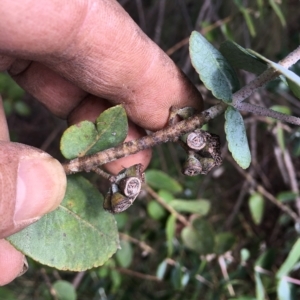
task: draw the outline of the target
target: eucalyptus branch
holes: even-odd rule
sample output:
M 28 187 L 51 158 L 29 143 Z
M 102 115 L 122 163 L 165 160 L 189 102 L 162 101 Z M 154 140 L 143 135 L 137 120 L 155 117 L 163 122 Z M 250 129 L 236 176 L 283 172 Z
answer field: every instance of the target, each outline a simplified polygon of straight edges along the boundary
M 248 84 L 235 93 L 234 92 L 233 99 L 233 105 L 234 107 L 238 106 L 239 103 L 243 101 L 256 91 L 258 89 L 264 86 L 265 84 L 274 79 L 280 75 L 279 72 L 278 72 L 271 68 L 269 68 L 264 72 Z M 283 59 L 283 60 L 279 61 L 279 64 L 284 67 L 288 69 L 289 68 L 299 60 L 300 60 L 300 46 Z
M 258 106 L 248 103 L 239 103 L 235 105 L 236 109 L 253 113 L 257 115 L 260 115 L 269 117 L 290 123 L 296 125 L 300 126 L 300 118 L 277 112 L 273 110 L 264 107 Z
M 298 46 L 298 47 L 283 59 L 280 62 L 279 60 L 279 64 L 286 68 L 289 68 L 300 60 L 300 46 Z
M 91 155 L 74 159 L 64 164 L 63 165 L 66 175 L 83 171 L 89 172 L 99 166 L 118 159 L 124 157 L 131 155 L 143 150 L 151 148 L 156 145 L 163 143 L 175 141 L 182 135 L 193 131 L 225 111 L 228 105 L 224 103 L 220 103 L 200 113 L 178 123 L 139 139 L 127 142 L 113 148 L 107 149 L 101 152 Z M 237 109 L 252 112 L 259 115 L 267 116 L 291 123 L 296 125 L 300 125 L 300 119 L 296 117 L 290 116 L 276 112 L 266 108 L 252 105 L 247 103 L 241 103 L 258 89 L 265 85 L 269 81 L 279 76 L 279 73 L 271 68 L 269 68 L 258 77 L 235 93 L 233 94 L 232 101 L 232 105 Z M 278 62 L 287 69 L 300 59 L 300 46 L 292 52 L 284 59 Z
M 238 106 L 239 104 L 250 96 L 256 91 L 264 86 L 265 84 L 279 76 L 279 73 L 274 70 L 270 68 L 257 77 L 252 81 L 233 94 L 232 103 L 234 107 Z
M 74 159 L 64 164 L 63 165 L 66 174 L 70 174 L 85 171 L 89 172 L 96 167 L 129 155 L 134 154 L 140 151 L 151 148 L 156 145 L 163 143 L 175 141 L 180 136 L 193 131 L 225 111 L 227 105 L 223 103 L 220 103 L 200 113 L 178 123 L 174 125 L 148 135 L 136 140 L 126 142 L 120 145 L 89 156 L 82 157 Z

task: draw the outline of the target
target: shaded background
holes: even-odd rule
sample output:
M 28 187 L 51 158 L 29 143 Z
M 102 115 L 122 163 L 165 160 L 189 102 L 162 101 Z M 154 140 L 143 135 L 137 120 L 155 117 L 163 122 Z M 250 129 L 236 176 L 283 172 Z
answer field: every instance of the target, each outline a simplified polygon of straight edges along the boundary
M 9 285 L 0 289 L 0 299 L 75 299 L 71 294 L 75 291 L 79 299 L 255 299 L 259 283 L 255 275 L 259 272 L 266 299 L 277 299 L 275 273 L 282 264 L 298 236 L 291 218 L 269 201 L 272 197 L 279 200 L 298 213 L 297 204 L 300 200 L 298 196 L 300 141 L 300 131 L 293 126 L 279 123 L 266 118 L 246 113 L 244 117 L 252 156 L 252 163 L 249 169 L 242 171 L 232 160 L 225 141 L 224 120 L 222 116 L 209 123 L 208 130 L 221 136 L 224 165 L 205 176 L 186 178 L 179 172 L 186 155 L 176 145 L 170 144 L 157 147 L 149 169 L 159 169 L 176 179 L 183 188 L 183 192 L 172 196 L 182 199 L 208 199 L 211 206 L 209 214 L 204 217 L 216 234 L 226 232 L 235 240 L 229 243 L 219 257 L 207 256 L 198 249 L 190 249 L 182 240 L 181 235 L 184 225 L 177 221 L 172 253 L 168 252 L 166 229 L 169 213 L 153 200 L 153 196 L 145 191 L 129 210 L 116 217 L 121 234 L 123 249 L 103 267 L 80 273 L 58 271 L 29 260 L 30 268 L 26 274 Z M 188 38 L 192 30 L 198 30 L 217 48 L 225 39 L 231 39 L 246 48 L 250 48 L 277 62 L 300 44 L 300 2 L 296 0 L 243 1 L 155 0 L 124 0 L 119 2 L 146 34 L 164 50 L 198 87 L 202 93 L 207 107 L 216 102 L 201 83 L 190 62 L 188 50 Z M 19 88 L 4 74 L 0 74 L 0 90 L 3 97 L 12 140 L 38 147 L 62 160 L 59 150 L 59 139 L 66 126 L 65 122 L 54 117 L 42 106 Z M 254 94 L 249 101 L 254 104 L 269 107 L 273 105 L 285 106 L 295 115 L 299 116 L 300 104 L 283 83 L 277 80 L 269 84 L 266 89 Z M 257 208 L 264 214 L 260 222 L 255 222 L 248 204 L 250 195 L 257 192 L 263 197 L 264 206 Z M 60 298 L 55 292 L 59 279 L 71 283 L 61 288 L 67 294 L 66 298 Z M 254 78 L 252 74 L 239 72 L 241 83 L 245 84 Z M 297 300 L 300 296 L 300 289 L 295 285 L 289 287 Z M 104 190 L 106 184 L 91 176 L 95 185 Z M 291 274 L 291 278 L 300 280 L 300 274 L 297 267 Z M 187 220 L 195 218 L 195 214 L 183 214 Z M 246 179 L 246 173 L 251 176 L 252 182 Z

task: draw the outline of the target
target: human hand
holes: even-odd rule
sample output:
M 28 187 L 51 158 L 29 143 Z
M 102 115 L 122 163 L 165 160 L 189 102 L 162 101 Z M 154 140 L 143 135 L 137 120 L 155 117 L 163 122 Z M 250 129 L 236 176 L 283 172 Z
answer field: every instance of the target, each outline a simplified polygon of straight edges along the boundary
M 116 1 L 112 0 L 69 1 L 51 0 L 45 1 L 23 0 L 15 1 L 3 0 L 0 9 L 0 71 L 7 70 L 17 83 L 45 105 L 51 112 L 73 124 L 83 120 L 94 120 L 103 110 L 112 105 L 122 103 L 131 121 L 127 140 L 139 138 L 145 134 L 144 129 L 156 131 L 166 126 L 171 106 L 192 106 L 201 110 L 202 98 L 198 92 L 178 69 L 168 56 L 145 35 Z M 46 213 L 56 208 L 63 197 L 66 181 L 61 165 L 55 160 L 39 150 L 23 145 L 8 142 L 8 135 L 3 110 L 0 109 L 0 125 L 1 153 L 0 158 L 1 170 L 0 221 L 0 237 L 3 238 L 25 227 Z M 10 282 L 22 271 L 24 263 L 23 255 L 4 240 L 0 240 L 0 285 Z M 123 168 L 140 162 L 145 168 L 150 161 L 151 151 L 147 150 L 108 164 L 106 168 L 112 173 L 117 173 Z

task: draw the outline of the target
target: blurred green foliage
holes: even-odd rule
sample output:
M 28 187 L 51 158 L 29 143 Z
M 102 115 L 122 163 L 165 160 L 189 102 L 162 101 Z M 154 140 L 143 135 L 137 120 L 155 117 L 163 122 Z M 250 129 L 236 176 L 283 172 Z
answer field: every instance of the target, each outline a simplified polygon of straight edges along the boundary
M 4 73 L 0 73 L 0 93 L 2 97 L 3 101 L 3 104 L 6 116 L 10 116 L 12 113 L 16 113 L 21 116 L 25 117 L 30 116 L 31 112 L 30 108 L 22 99 L 25 93 L 25 91 L 13 81 L 9 75 Z

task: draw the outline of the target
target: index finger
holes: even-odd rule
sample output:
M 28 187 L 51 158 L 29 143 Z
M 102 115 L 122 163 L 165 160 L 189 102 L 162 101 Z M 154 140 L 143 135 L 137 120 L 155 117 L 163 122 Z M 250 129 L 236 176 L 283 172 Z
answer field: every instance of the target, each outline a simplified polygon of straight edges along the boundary
M 2 47 L 2 53 L 42 62 L 58 74 L 83 90 L 99 97 L 107 99 L 113 104 L 123 103 L 129 116 L 140 127 L 152 130 L 158 130 L 166 125 L 169 114 L 169 108 L 174 105 L 182 107 L 191 106 L 202 109 L 202 99 L 196 88 L 192 85 L 164 52 L 145 35 L 116 1 L 101 1 L 97 0 L 68 2 L 55 0 L 47 1 L 10 1 L 6 0 L 2 6 L 6 11 L 0 21 L 0 27 L 12 26 L 13 34 L 0 33 L 0 43 Z M 27 65 L 25 70 L 20 70 L 17 81 L 26 88 L 32 78 L 31 67 Z M 56 95 L 58 100 L 66 103 L 74 100 L 70 99 L 59 99 L 61 93 L 58 89 L 46 94 L 41 93 L 51 110 L 51 102 Z M 43 76 L 36 78 L 33 90 L 37 90 L 43 86 Z M 22 26 L 15 26 L 21 22 Z M 59 87 L 63 89 L 63 84 Z

